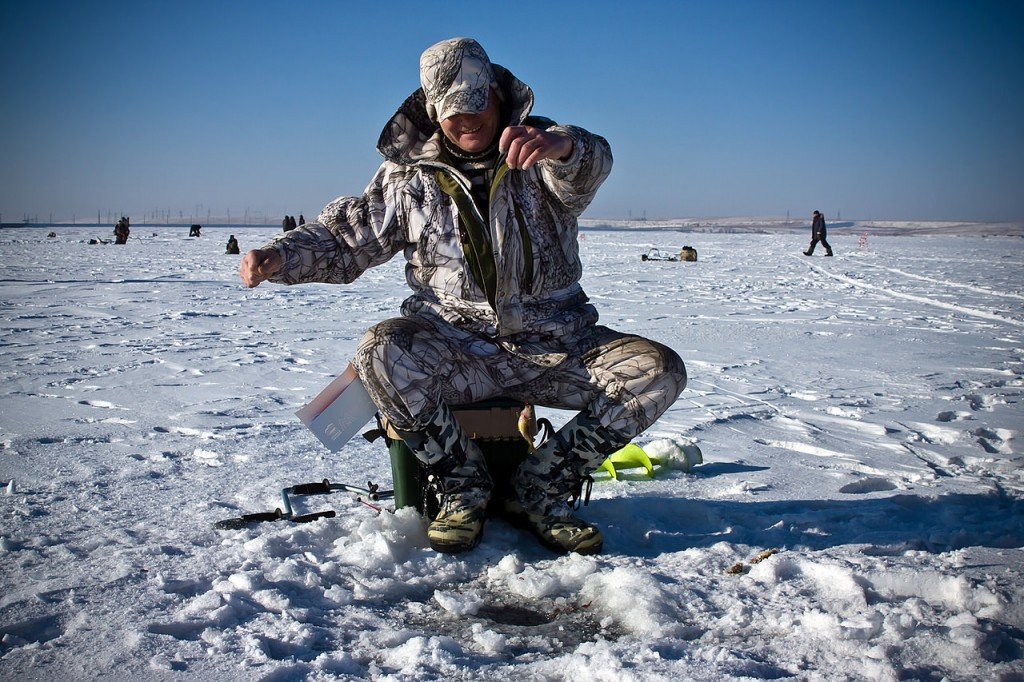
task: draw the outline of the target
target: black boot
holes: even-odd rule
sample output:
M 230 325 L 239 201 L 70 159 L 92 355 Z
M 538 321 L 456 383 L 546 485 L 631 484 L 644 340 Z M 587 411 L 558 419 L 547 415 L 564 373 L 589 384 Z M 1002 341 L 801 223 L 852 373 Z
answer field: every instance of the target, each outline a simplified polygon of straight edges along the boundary
M 582 498 L 585 505 L 589 500 L 590 471 L 594 471 L 606 458 L 629 440 L 603 427 L 584 410 L 564 426 L 525 460 L 513 478 L 513 494 L 503 502 L 504 515 L 514 524 L 529 530 L 546 547 L 558 553 L 596 554 L 602 550 L 603 538 L 598 528 L 576 517 L 573 513 L 576 502 Z
M 399 434 L 418 459 L 430 470 L 429 481 L 439 498 L 439 512 L 429 525 L 427 531 L 428 540 L 432 548 L 442 553 L 456 553 L 471 549 L 479 543 L 482 533 L 487 505 L 489 501 L 492 483 L 483 455 L 476 443 L 469 439 L 446 405 L 441 404 L 436 413 L 416 431 L 397 430 Z
M 433 483 L 437 484 L 440 500 L 440 508 L 437 515 L 430 523 L 427 530 L 427 535 L 430 546 L 436 551 L 444 553 L 457 553 L 475 548 L 481 539 L 489 497 L 489 492 L 476 487 L 452 491 L 447 486 L 452 480 L 451 475 L 447 477 L 438 477 Z
M 512 524 L 530 531 L 542 545 L 557 553 L 564 554 L 574 552 L 580 554 L 599 554 L 603 547 L 603 536 L 597 527 L 574 516 L 572 504 L 557 499 L 548 505 L 528 507 L 518 500 L 518 493 L 513 493 L 513 497 L 503 500 L 503 514 Z M 580 481 L 581 486 L 586 483 L 589 487 L 593 480 L 588 476 L 586 481 Z M 589 502 L 589 492 L 585 499 Z

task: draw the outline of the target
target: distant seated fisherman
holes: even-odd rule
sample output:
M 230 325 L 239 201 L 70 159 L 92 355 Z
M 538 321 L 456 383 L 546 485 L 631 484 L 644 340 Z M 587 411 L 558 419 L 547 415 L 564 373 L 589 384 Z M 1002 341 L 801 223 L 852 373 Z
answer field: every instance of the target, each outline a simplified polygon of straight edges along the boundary
M 240 254 L 240 248 L 237 240 L 234 235 L 230 235 L 226 247 L 226 254 Z
M 378 409 L 441 484 L 441 510 L 426 532 L 432 548 L 443 553 L 474 548 L 480 537 L 493 484 L 481 451 L 453 418 L 451 407 L 502 396 L 537 405 L 581 411 L 529 456 L 513 477 L 511 498 L 500 501 L 507 518 L 533 532 L 544 545 L 558 552 L 597 553 L 603 545 L 600 530 L 573 515 L 570 501 L 578 499 L 586 477 L 611 454 L 649 427 L 679 396 L 687 380 L 680 356 L 662 344 L 597 325 L 598 314 L 580 285 L 577 220 L 611 170 L 612 155 L 605 139 L 579 128 L 531 115 L 534 92 L 505 69 L 491 62 L 477 41 L 457 37 L 430 46 L 420 57 L 421 88 L 408 97 L 382 131 L 377 147 L 385 159 L 362 196 L 337 198 L 313 221 L 245 254 L 240 265 L 241 280 L 251 288 L 266 280 L 284 284 L 311 282 L 350 283 L 368 269 L 404 252 L 410 295 L 402 304 L 402 316 L 375 324 L 361 340 L 353 364 Z

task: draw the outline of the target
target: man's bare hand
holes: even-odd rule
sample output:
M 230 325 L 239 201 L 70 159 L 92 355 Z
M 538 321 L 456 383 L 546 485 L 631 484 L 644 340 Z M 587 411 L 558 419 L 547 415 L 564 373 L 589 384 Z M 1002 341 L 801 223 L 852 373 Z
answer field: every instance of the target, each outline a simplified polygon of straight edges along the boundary
M 562 134 L 552 133 L 529 126 L 510 126 L 503 131 L 499 143 L 499 150 L 507 153 L 506 161 L 509 168 L 527 170 L 543 159 L 566 160 L 574 150 L 571 138 Z
M 282 260 L 280 255 L 275 249 L 256 249 L 248 252 L 241 261 L 239 270 L 240 278 L 247 287 L 254 288 L 277 273 L 282 266 Z

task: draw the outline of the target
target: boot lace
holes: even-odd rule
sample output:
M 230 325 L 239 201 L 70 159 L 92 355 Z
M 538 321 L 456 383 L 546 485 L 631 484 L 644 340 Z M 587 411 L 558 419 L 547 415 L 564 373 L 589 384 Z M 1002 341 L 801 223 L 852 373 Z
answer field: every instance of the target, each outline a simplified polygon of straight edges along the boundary
M 592 488 L 594 484 L 594 480 L 591 475 L 586 475 L 579 479 L 571 493 L 569 504 L 570 508 L 578 510 L 581 506 L 585 506 L 589 505 Z

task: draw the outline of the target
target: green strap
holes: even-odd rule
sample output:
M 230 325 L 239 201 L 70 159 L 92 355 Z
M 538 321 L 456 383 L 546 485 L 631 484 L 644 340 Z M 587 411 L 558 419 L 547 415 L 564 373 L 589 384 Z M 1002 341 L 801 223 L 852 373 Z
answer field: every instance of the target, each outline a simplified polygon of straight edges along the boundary
M 514 202 L 513 204 L 519 229 L 524 261 L 524 268 L 523 279 L 521 290 L 528 292 L 532 291 L 533 277 L 533 265 L 532 242 L 530 238 L 525 219 L 518 204 Z
M 497 275 L 495 262 L 487 229 L 473 206 L 471 197 L 463 190 L 457 181 L 439 169 L 434 175 L 441 189 L 454 200 L 459 214 L 460 237 L 471 275 L 484 292 L 493 309 L 496 305 Z
M 434 175 L 442 191 L 453 199 L 459 214 L 460 236 L 471 274 L 483 290 L 492 307 L 496 306 L 497 270 L 488 229 L 475 209 L 472 199 L 456 180 L 443 171 L 438 169 Z M 524 269 L 521 290 L 529 292 L 532 288 L 534 273 L 532 243 L 525 218 L 519 205 L 512 201 L 523 251 Z M 488 205 L 492 203 L 497 187 L 510 168 L 503 161 L 497 170 L 489 192 Z

